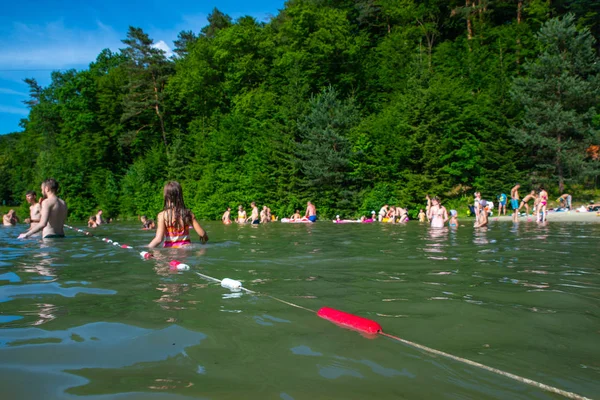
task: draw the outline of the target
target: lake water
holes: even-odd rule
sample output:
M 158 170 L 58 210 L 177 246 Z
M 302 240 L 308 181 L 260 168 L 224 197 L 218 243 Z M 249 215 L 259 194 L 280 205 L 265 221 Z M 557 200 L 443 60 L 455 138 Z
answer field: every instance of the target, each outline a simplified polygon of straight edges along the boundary
M 163 260 L 177 259 L 192 266 L 190 272 L 170 273 L 164 261 L 142 260 L 135 250 L 125 250 L 73 231 L 64 239 L 17 241 L 18 228 L 0 228 L 0 381 L 4 399 L 370 399 L 555 399 L 560 397 L 492 373 L 424 352 L 385 337 L 368 338 L 319 318 L 315 314 L 259 295 L 238 295 L 200 278 L 195 271 L 215 277 L 242 280 L 247 288 L 314 310 L 328 306 L 378 321 L 386 332 L 421 344 L 588 397 L 600 396 L 600 224 L 551 223 L 544 227 L 533 223 L 492 223 L 488 231 L 475 231 L 469 225 L 454 231 L 432 231 L 414 221 L 406 225 L 355 224 L 337 225 L 320 221 L 313 225 L 275 223 L 264 226 L 225 226 L 215 223 L 204 223 L 210 237 L 209 245 L 194 244 L 190 250 L 157 250 Z M 98 228 L 94 233 L 133 246 L 147 245 L 154 233 L 119 223 Z

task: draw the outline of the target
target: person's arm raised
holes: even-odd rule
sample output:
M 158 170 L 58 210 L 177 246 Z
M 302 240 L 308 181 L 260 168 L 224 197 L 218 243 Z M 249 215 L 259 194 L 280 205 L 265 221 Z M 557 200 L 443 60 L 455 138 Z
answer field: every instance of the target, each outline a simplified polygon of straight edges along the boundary
M 164 237 L 165 230 L 165 226 L 163 212 L 160 212 L 157 217 L 157 229 L 155 237 L 149 244 L 148 246 L 149 248 L 153 248 L 159 245 L 162 241 Z

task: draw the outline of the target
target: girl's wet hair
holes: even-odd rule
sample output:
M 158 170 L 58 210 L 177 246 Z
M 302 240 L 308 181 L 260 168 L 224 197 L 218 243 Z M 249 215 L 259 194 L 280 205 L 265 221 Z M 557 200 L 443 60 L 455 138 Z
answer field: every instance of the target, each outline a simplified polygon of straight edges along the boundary
M 175 181 L 169 181 L 164 188 L 164 205 L 163 209 L 166 213 L 165 218 L 168 226 L 173 222 L 176 228 L 181 228 L 192 223 L 192 215 L 190 210 L 185 207 L 181 185 Z

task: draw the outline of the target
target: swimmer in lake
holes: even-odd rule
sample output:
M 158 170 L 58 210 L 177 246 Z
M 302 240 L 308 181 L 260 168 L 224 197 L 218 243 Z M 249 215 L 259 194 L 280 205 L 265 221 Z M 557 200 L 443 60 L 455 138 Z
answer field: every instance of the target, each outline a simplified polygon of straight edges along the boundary
M 448 220 L 448 213 L 445 207 L 441 205 L 441 203 L 438 197 L 433 197 L 431 200 L 431 206 L 429 210 L 428 218 L 431 222 L 430 226 L 433 228 L 443 228 Z
M 222 220 L 223 224 L 228 225 L 232 223 L 231 218 L 231 208 L 229 207 L 227 207 L 227 209 L 222 216 Z
M 243 224 L 246 222 L 247 216 L 246 212 L 241 204 L 238 207 L 238 216 L 236 220 L 237 223 L 239 224 Z
M 36 191 L 28 191 L 26 194 L 26 200 L 30 205 L 29 210 L 30 208 L 30 217 L 23 222 L 27 223 L 32 224 L 39 223 L 41 216 L 41 203 L 37 201 L 36 195 Z
M 306 218 L 311 222 L 316 222 L 317 218 L 316 212 L 316 208 L 309 200 L 307 203 L 307 207 L 304 218 L 306 219 Z
M 90 217 L 87 223 L 88 228 L 97 228 L 98 224 L 97 226 L 96 220 L 96 216 L 95 215 Z
M 458 226 L 457 211 L 455 210 L 450 210 L 450 215 L 449 226 L 453 228 L 457 228 Z
M 251 215 L 247 220 L 247 222 L 251 222 L 253 224 L 259 224 L 260 222 L 259 212 L 255 202 L 252 202 L 251 205 L 252 208 Z
M 41 213 L 40 222 L 31 226 L 28 231 L 19 235 L 19 239 L 28 238 L 42 230 L 42 238 L 60 238 L 64 237 L 64 224 L 67 214 L 67 206 L 65 202 L 56 195 L 59 187 L 57 180 L 52 179 L 47 179 L 42 183 L 41 188 L 42 195 L 44 199 L 41 205 Z
M 187 246 L 191 244 L 189 229 L 191 225 L 198 235 L 203 243 L 208 242 L 208 235 L 200 225 L 191 211 L 186 208 L 184 201 L 181 185 L 175 181 L 171 181 L 166 184 L 163 191 L 164 199 L 163 211 L 160 212 L 157 217 L 157 230 L 155 238 L 149 243 L 148 247 L 153 248 L 157 246 L 164 240 L 163 247 L 168 248 L 177 248 Z
M 296 210 L 294 214 L 290 217 L 290 220 L 293 221 L 300 220 L 302 217 L 300 213 L 300 210 Z
M 148 230 L 157 228 L 156 227 L 156 225 L 154 221 L 150 219 L 148 219 L 146 215 L 142 215 L 140 219 L 143 225 L 142 229 Z
M 268 214 L 268 210 L 267 206 L 263 206 L 263 208 L 260 213 L 260 223 L 262 223 L 262 224 L 270 222 L 270 219 Z
M 14 209 L 10 209 L 8 213 L 3 216 L 3 225 L 6 226 L 15 226 L 18 221 L 19 223 L 19 218 L 18 218 Z

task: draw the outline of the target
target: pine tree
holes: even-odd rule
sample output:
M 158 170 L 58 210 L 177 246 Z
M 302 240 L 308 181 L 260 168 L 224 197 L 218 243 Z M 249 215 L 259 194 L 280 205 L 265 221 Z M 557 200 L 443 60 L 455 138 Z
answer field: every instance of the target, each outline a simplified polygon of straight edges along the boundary
M 322 197 L 328 197 L 331 202 L 328 206 L 335 209 L 344 208 L 351 194 L 348 190 L 351 183 L 350 178 L 352 148 L 348 136 L 349 130 L 357 124 L 359 116 L 358 111 L 352 100 L 344 101 L 339 99 L 336 91 L 332 86 L 310 100 L 310 110 L 308 115 L 297 124 L 301 140 L 297 146 L 297 161 L 304 178 L 303 185 L 308 194 L 314 196 L 318 194 Z
M 521 119 L 517 125 L 510 130 L 516 143 L 532 148 L 538 172 L 552 177 L 558 181 L 559 191 L 563 191 L 566 180 L 576 176 L 586 169 L 586 149 L 598 139 L 599 132 L 593 121 L 596 114 L 595 108 L 600 102 L 600 62 L 594 50 L 594 40 L 588 29 L 577 31 L 574 15 L 568 14 L 561 19 L 556 18 L 545 23 L 538 34 L 538 39 L 543 47 L 543 52 L 535 59 L 524 65 L 527 75 L 514 80 L 511 94 L 514 100 L 523 106 L 524 111 Z
M 124 100 L 124 112 L 122 118 L 123 122 L 133 120 L 136 135 L 144 129 L 148 128 L 152 129 L 155 123 L 158 122 L 158 126 L 165 149 L 168 153 L 168 143 L 165 125 L 164 106 L 164 90 L 168 77 L 173 71 L 173 64 L 167 59 L 164 51 L 153 46 L 154 42 L 142 29 L 129 26 L 127 39 L 121 41 L 128 46 L 121 51 L 128 58 L 127 67 L 129 77 L 128 92 Z

